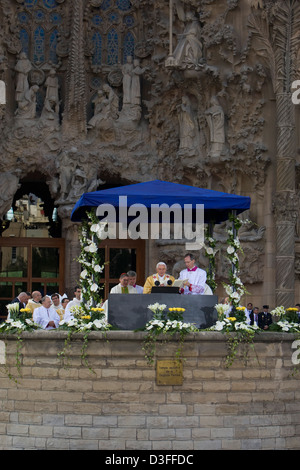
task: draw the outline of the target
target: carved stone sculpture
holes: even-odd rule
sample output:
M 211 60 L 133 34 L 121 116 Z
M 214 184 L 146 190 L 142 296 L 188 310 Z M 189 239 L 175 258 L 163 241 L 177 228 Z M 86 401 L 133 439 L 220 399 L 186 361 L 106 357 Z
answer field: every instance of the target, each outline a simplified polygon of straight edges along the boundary
M 145 68 L 141 68 L 139 59 L 134 59 L 133 66 L 132 74 L 131 91 L 131 104 L 135 106 L 140 106 L 141 104 L 141 91 L 140 76 L 145 72 Z
M 188 96 L 184 95 L 182 98 L 182 101 L 178 108 L 179 131 L 180 141 L 179 149 L 185 153 L 191 155 L 196 153 L 197 145 L 199 139 L 199 135 L 198 124 L 196 120 L 192 110 L 190 101 Z
M 17 118 L 25 120 L 30 119 L 34 119 L 36 116 L 36 96 L 37 92 L 39 89 L 38 85 L 33 85 L 26 91 L 23 97 L 23 99 L 18 102 L 18 107 L 15 113 Z
M 128 56 L 126 64 L 124 64 L 122 68 L 123 80 L 122 85 L 123 83 L 123 107 L 128 104 L 131 104 L 131 87 L 132 83 L 133 65 L 133 60 L 132 56 Z
M 20 186 L 19 182 L 19 178 L 15 175 L 9 172 L 0 173 L 0 218 L 2 219 L 10 209 L 12 205 L 14 195 L 17 190 Z
M 17 72 L 16 95 L 15 96 L 17 103 L 24 100 L 25 93 L 29 90 L 28 75 L 32 68 L 32 65 L 25 52 L 21 52 L 17 63 L 15 67 L 15 71 Z
M 6 89 L 5 82 L 2 80 L 0 80 L 0 105 L 6 103 Z
M 224 111 L 220 105 L 217 97 L 213 96 L 211 99 L 211 108 L 207 109 L 205 113 L 210 132 L 210 146 L 209 155 L 212 157 L 219 157 L 224 149 L 225 141 L 225 128 Z
M 174 51 L 174 65 L 175 65 L 181 68 L 199 68 L 200 63 L 202 56 L 202 44 L 200 40 L 201 29 L 198 21 L 196 17 L 190 12 L 188 12 L 186 18 L 187 23 L 186 25 L 183 34 L 182 34 Z
M 96 97 L 94 101 L 95 108 L 94 115 L 88 122 L 88 128 L 96 128 L 99 132 L 99 136 L 104 140 L 111 140 L 114 136 L 114 125 L 119 115 L 119 99 L 117 95 L 113 89 L 108 84 L 104 84 L 102 90 L 99 90 Z
M 56 71 L 53 69 L 51 69 L 47 78 L 45 82 L 46 90 L 46 95 L 45 99 L 48 99 L 54 105 L 55 102 L 55 106 L 54 108 L 56 113 L 60 112 L 59 111 L 59 88 L 58 79 L 56 75 Z

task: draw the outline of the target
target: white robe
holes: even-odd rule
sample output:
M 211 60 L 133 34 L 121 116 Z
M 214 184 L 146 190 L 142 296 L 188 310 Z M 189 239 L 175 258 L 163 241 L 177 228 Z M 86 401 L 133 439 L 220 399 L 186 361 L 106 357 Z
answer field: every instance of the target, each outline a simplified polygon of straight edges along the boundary
M 74 318 L 74 314 L 70 311 L 70 308 L 73 306 L 77 306 L 81 305 L 82 301 L 77 299 L 78 298 L 73 298 L 73 300 L 68 303 L 65 309 L 64 316 L 63 315 L 63 320 L 67 322 Z
M 50 321 L 54 321 L 56 329 L 58 327 L 60 320 L 60 318 L 55 309 L 51 306 L 47 309 L 43 306 L 42 306 L 35 309 L 33 315 L 33 321 L 44 329 L 53 329 L 55 328 L 51 326 L 47 327 L 47 326 Z
M 136 289 L 137 293 L 143 293 L 143 286 L 138 285 L 134 285 L 136 286 L 132 286 Z
M 200 295 L 198 294 L 206 295 L 205 291 L 206 289 L 206 280 L 207 276 L 206 272 L 202 269 L 197 267 L 195 271 L 191 270 L 185 269 L 180 272 L 179 279 L 183 280 L 187 279 L 191 286 L 190 287 L 186 286 L 185 285 L 183 294 Z
M 121 294 L 122 292 L 122 287 L 120 283 L 119 284 L 115 286 L 110 290 L 110 294 Z M 128 293 L 131 294 L 136 294 L 137 292 L 137 290 L 132 286 L 128 285 Z
M 120 283 L 119 284 L 115 286 L 110 290 L 110 294 L 122 294 L 122 287 Z M 104 313 L 106 318 L 108 318 L 108 298 L 101 307 L 104 308 Z M 129 286 L 128 284 L 128 293 L 131 294 L 138 294 L 137 289 L 132 286 Z

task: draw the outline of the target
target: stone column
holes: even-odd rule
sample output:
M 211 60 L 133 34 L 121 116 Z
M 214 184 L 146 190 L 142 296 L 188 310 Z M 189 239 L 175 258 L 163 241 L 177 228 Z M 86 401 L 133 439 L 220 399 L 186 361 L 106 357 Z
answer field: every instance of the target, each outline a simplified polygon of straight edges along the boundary
M 276 177 L 275 212 L 276 242 L 276 305 L 283 305 L 287 307 L 294 305 L 294 292 L 295 272 L 294 268 L 295 258 L 295 225 L 297 214 L 297 199 L 295 191 L 295 161 L 296 147 L 295 124 L 295 109 L 289 92 L 276 94 L 277 116 L 277 158 Z
M 85 43 L 83 23 L 84 12 L 85 4 L 85 0 L 73 0 L 72 5 L 72 23 L 67 70 L 66 95 L 63 119 L 62 124 L 63 132 L 70 137 L 76 138 L 79 135 L 85 135 L 87 131 L 86 114 L 86 80 L 84 47 Z
M 78 261 L 76 261 L 80 254 L 80 248 L 79 235 L 78 231 L 80 224 L 72 222 L 70 218 L 73 207 L 66 205 L 61 205 L 58 209 L 58 213 L 61 219 L 62 223 L 62 236 L 65 240 L 65 290 L 70 299 L 73 299 L 74 287 L 79 283 L 81 267 Z

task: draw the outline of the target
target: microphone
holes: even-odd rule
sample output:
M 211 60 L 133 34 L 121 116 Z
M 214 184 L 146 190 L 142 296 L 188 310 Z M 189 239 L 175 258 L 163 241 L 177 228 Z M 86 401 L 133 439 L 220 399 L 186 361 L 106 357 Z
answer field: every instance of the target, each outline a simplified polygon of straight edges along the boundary
M 167 283 L 169 286 L 172 285 L 172 281 L 170 280 L 168 280 Z
M 155 280 L 155 284 L 154 282 L 155 286 L 160 286 L 160 282 L 157 280 L 156 282 Z

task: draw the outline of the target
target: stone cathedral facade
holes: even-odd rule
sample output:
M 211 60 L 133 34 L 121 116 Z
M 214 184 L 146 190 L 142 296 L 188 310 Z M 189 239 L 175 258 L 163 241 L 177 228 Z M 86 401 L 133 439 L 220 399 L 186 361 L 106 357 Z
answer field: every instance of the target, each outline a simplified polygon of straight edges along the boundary
M 79 278 L 79 267 L 75 259 L 79 252 L 78 225 L 70 221 L 71 212 L 81 193 L 109 187 L 159 179 L 227 192 L 251 196 L 251 210 L 242 216 L 250 221 L 239 231 L 244 252 L 241 256 L 241 277 L 249 292 L 245 300 L 258 304 L 294 306 L 300 299 L 299 187 L 299 106 L 292 101 L 292 85 L 300 76 L 300 1 L 293 0 L 0 0 L 0 78 L 5 84 L 6 103 L 1 105 L 0 120 L 0 215 L 3 219 L 16 200 L 16 194 L 23 196 L 29 188 L 38 196 L 48 198 L 56 209 L 61 225 L 60 237 L 65 240 L 65 287 L 72 296 L 72 288 Z M 185 247 L 172 241 L 146 241 L 144 252 L 144 277 L 152 273 L 158 260 L 164 260 L 174 275 L 180 269 Z M 215 225 L 214 236 L 219 242 L 216 256 L 218 295 L 224 296 L 222 283 L 227 277 L 225 229 Z M 207 257 L 201 252 L 196 255 L 201 266 L 207 266 Z

